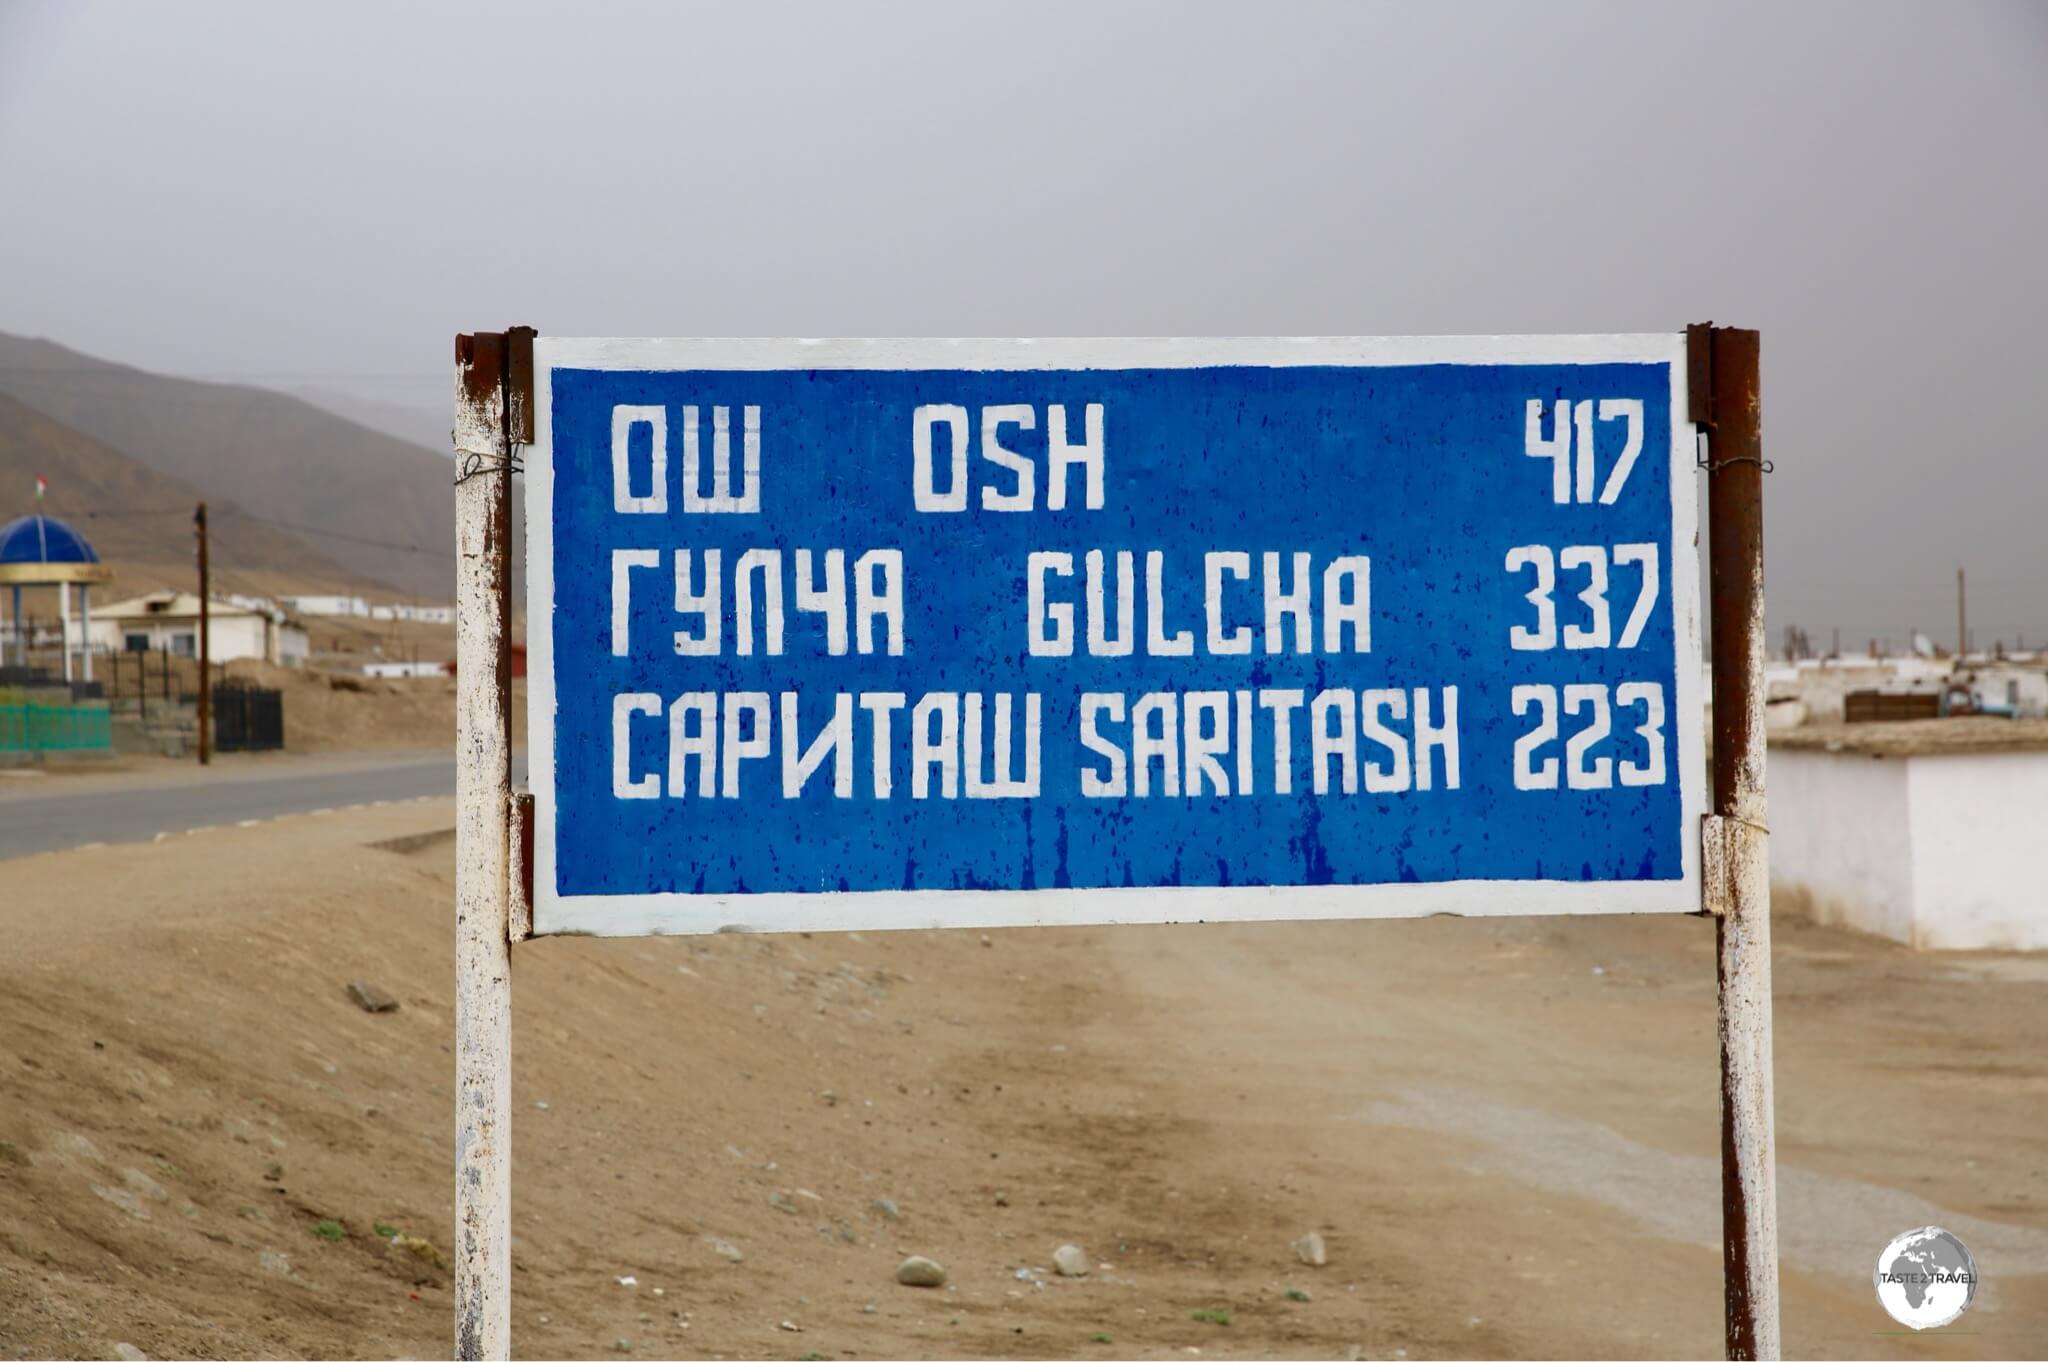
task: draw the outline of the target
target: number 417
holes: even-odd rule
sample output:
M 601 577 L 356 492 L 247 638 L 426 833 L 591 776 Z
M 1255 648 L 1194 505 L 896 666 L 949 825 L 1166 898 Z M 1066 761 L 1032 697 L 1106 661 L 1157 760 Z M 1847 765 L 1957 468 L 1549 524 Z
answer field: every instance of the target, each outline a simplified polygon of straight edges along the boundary
M 1614 505 L 1641 452 L 1644 435 L 1644 403 L 1641 399 L 1604 398 L 1574 402 L 1560 399 L 1551 403 L 1551 437 L 1544 439 L 1544 401 L 1532 398 L 1526 403 L 1525 454 L 1533 458 L 1549 458 L 1553 461 L 1552 496 L 1555 504 L 1593 503 L 1595 482 L 1595 422 L 1625 422 L 1624 444 L 1599 491 L 1599 504 Z

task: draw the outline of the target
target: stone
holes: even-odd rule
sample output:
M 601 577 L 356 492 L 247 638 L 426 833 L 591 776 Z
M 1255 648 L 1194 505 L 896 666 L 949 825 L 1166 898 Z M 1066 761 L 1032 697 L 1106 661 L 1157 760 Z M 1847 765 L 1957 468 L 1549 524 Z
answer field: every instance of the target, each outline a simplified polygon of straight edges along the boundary
M 151 1212 L 140 1198 L 128 1189 L 95 1184 L 90 1188 L 96 1195 L 135 1218 L 145 1220 L 151 1219 Z
M 1054 1252 L 1053 1261 L 1056 1272 L 1063 1277 L 1085 1277 L 1089 1271 L 1089 1261 L 1085 1252 L 1078 1246 L 1071 1244 L 1063 1244 Z
M 934 1288 L 943 1286 L 947 1279 L 946 1269 L 935 1261 L 917 1254 L 904 1259 L 896 1271 L 896 1279 L 900 1284 L 916 1287 Z
M 142 1350 L 129 1342 L 116 1342 L 113 1348 L 115 1356 L 123 1362 L 147 1362 L 147 1354 Z
M 267 1248 L 259 1252 L 259 1265 L 266 1270 L 282 1275 L 289 1275 L 292 1270 L 289 1258 L 286 1254 Z
M 703 1242 L 721 1257 L 736 1263 L 744 1261 L 744 1255 L 738 1247 L 725 1239 L 710 1235 L 704 1235 Z
M 131 1168 L 124 1170 L 123 1179 L 127 1187 L 135 1193 L 150 1200 L 161 1202 L 167 1201 L 169 1194 L 155 1179 L 138 1169 Z
M 787 1214 L 797 1214 L 798 1209 L 794 1202 L 785 1194 L 780 1191 L 770 1192 L 768 1203 L 771 1207 Z
M 52 1150 L 59 1153 L 97 1160 L 101 1158 L 101 1152 L 90 1138 L 80 1133 L 70 1132 L 55 1136 L 50 1143 Z
M 349 998 L 365 1011 L 373 1013 L 386 1013 L 398 1010 L 400 1005 L 397 999 L 373 985 L 364 981 L 357 980 L 348 983 L 346 989 Z
M 273 1162 L 266 1167 L 263 1176 L 266 1181 L 277 1182 L 283 1180 L 284 1172 L 281 1164 Z
M 783 1331 L 795 1333 L 802 1332 L 801 1327 L 793 1321 L 785 1319 L 780 1322 L 779 1328 Z
M 886 1220 L 895 1221 L 901 1219 L 901 1212 L 899 1206 L 892 1198 L 880 1198 L 872 1203 L 872 1209 Z
M 1311 1231 L 1294 1241 L 1293 1249 L 1299 1261 L 1308 1266 L 1317 1267 L 1325 1266 L 1329 1262 L 1326 1244 L 1319 1232 Z

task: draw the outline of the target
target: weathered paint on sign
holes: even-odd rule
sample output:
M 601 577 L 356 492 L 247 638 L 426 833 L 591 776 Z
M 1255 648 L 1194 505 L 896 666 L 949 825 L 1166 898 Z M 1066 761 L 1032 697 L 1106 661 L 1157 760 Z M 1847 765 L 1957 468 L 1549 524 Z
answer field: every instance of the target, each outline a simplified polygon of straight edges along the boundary
M 1702 780 L 1693 457 L 1682 337 L 1241 340 L 536 342 L 536 439 L 528 459 L 531 770 L 536 803 L 535 931 L 597 934 L 1454 913 L 1698 911 Z

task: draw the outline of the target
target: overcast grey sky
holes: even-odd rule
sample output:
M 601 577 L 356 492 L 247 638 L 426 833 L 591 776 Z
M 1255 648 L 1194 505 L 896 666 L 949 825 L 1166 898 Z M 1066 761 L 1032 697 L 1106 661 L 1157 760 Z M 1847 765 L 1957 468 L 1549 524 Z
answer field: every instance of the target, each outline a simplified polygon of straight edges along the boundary
M 439 401 L 455 331 L 527 322 L 553 334 L 1131 334 L 1666 331 L 1707 317 L 1764 331 L 1771 620 L 1857 643 L 1916 625 L 1949 639 L 1956 563 L 1971 567 L 1974 632 L 2048 638 L 2048 452 L 2039 417 L 2048 378 L 2048 5 L 864 5 L 800 6 L 50 5 L 0 0 L 0 326 L 165 372 L 319 384 L 393 402 Z

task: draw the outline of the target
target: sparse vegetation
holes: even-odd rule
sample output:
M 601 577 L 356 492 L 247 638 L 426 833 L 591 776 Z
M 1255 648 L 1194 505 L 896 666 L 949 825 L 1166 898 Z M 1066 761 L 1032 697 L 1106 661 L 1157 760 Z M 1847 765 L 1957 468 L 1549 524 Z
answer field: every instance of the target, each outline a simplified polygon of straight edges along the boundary
M 347 1238 L 347 1231 L 341 1222 L 331 1219 L 322 1219 L 313 1226 L 313 1232 L 319 1237 L 328 1242 L 339 1242 Z
M 1284 1293 L 1289 1300 L 1305 1303 L 1311 1301 L 1312 1297 L 1307 1290 L 1299 1288 L 1290 1288 Z
M 1223 1326 L 1231 1325 L 1231 1316 L 1227 1311 L 1219 1309 L 1199 1309 L 1191 1312 L 1190 1318 L 1195 1321 Z
M 386 1222 L 378 1221 L 373 1223 L 373 1231 L 378 1237 L 388 1240 L 396 1239 L 401 1231 L 396 1227 Z
M 401 1232 L 391 1238 L 392 1245 L 407 1252 L 438 1269 L 446 1269 L 445 1259 L 430 1241 L 420 1237 Z
M 1093 1343 L 1108 1344 L 1114 1342 L 1110 1334 L 1102 1332 L 1097 1332 L 1089 1336 L 1089 1341 Z

